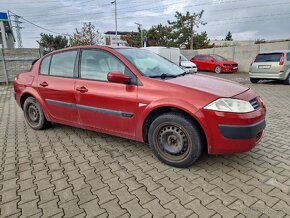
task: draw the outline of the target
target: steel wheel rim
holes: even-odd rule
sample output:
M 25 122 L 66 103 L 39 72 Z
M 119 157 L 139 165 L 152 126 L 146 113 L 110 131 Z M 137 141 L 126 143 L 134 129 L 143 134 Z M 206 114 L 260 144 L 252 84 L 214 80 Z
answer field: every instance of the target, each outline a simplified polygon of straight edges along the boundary
M 159 154 L 164 158 L 171 161 L 181 161 L 186 157 L 187 157 L 190 152 L 192 148 L 191 143 L 191 139 L 188 134 L 184 128 L 171 123 L 166 123 L 168 124 L 163 124 L 158 127 L 156 132 L 155 139 L 156 148 L 157 148 Z
M 221 73 L 221 67 L 219 66 L 217 66 L 215 71 L 217 74 Z
M 27 118 L 30 124 L 32 124 L 34 126 L 39 124 L 40 118 L 40 113 L 39 108 L 34 104 L 32 103 L 27 106 Z

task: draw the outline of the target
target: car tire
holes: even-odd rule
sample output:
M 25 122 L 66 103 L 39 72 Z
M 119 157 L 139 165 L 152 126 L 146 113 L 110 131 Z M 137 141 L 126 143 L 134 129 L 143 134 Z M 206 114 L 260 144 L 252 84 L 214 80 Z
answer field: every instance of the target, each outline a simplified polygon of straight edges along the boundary
M 40 105 L 34 97 L 28 97 L 25 101 L 23 105 L 23 107 L 24 115 L 25 119 L 31 128 L 37 130 L 41 130 L 47 128 L 49 125 L 50 124 L 45 117 L 42 109 Z
M 258 83 L 260 80 L 261 79 L 254 78 L 250 78 L 250 82 L 254 84 Z
M 290 72 L 288 76 L 283 82 L 285 85 L 290 85 Z
M 191 166 L 195 162 L 196 162 L 202 153 L 204 146 L 205 142 L 202 131 L 198 125 L 186 117 L 182 114 L 176 113 L 166 113 L 156 118 L 152 123 L 149 128 L 148 138 L 150 147 L 159 160 L 166 164 L 176 167 L 180 167 L 181 168 Z
M 222 72 L 222 68 L 220 66 L 216 66 L 214 70 L 214 71 L 216 74 L 220 74 Z

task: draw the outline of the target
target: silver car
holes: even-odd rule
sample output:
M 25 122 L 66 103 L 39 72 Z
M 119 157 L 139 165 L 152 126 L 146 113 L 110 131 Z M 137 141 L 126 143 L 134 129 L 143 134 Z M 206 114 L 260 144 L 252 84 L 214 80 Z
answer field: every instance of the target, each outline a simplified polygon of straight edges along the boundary
M 251 83 L 257 83 L 261 80 L 265 79 L 278 80 L 283 81 L 284 84 L 289 85 L 290 83 L 290 50 L 285 50 L 283 51 L 278 51 L 263 53 L 258 54 L 254 61 L 251 65 L 249 74 L 250 78 Z

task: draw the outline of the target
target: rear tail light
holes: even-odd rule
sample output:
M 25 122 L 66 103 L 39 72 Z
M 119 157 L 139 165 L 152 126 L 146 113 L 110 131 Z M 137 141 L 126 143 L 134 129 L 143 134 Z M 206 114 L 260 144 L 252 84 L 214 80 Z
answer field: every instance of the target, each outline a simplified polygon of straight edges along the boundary
M 284 53 L 282 53 L 281 56 L 279 65 L 284 65 Z

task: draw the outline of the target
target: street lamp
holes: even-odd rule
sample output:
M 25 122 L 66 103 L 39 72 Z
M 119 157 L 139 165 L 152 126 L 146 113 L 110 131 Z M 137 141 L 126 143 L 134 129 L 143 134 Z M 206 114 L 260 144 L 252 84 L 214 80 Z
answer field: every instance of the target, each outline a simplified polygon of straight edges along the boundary
M 142 24 L 135 22 L 135 24 L 139 26 L 141 33 L 141 47 L 143 47 L 143 29 Z
M 113 4 L 114 4 L 115 8 L 115 33 L 116 43 L 118 46 L 119 42 L 118 44 L 117 33 L 117 0 L 114 1 L 110 3 Z

